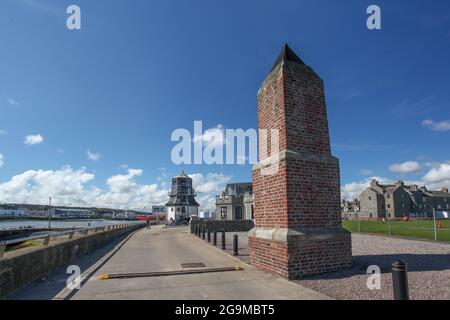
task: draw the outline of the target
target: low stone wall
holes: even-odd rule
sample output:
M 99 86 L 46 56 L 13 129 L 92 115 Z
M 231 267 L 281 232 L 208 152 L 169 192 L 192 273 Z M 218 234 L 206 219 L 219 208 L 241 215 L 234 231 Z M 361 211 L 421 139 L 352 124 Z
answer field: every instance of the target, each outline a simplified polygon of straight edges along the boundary
M 217 231 L 234 232 L 243 232 L 251 230 L 254 226 L 253 220 L 221 220 L 199 219 L 192 219 L 190 223 L 190 229 L 191 233 L 195 233 L 196 226 L 203 227 L 212 231 L 217 230 Z
M 74 239 L 36 248 L 33 250 L 15 254 L 0 260 L 0 299 L 4 299 L 15 292 L 40 278 L 44 277 L 56 269 L 83 255 L 90 253 L 106 244 L 116 238 L 130 233 L 145 226 L 145 224 L 135 224 L 121 228 L 100 232 Z
M 48 229 L 40 228 L 32 229 L 34 228 L 24 229 L 0 230 L 0 241 L 3 241 L 17 238 L 30 236 L 33 233 L 37 232 L 48 231 Z

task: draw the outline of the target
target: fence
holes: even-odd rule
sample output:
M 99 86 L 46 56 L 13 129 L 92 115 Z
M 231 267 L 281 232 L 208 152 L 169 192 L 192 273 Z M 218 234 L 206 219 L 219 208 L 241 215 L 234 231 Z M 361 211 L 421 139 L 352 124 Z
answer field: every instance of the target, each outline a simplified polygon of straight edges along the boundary
M 436 220 L 436 223 L 432 220 L 415 220 L 403 221 L 393 220 L 379 221 L 355 220 L 343 221 L 342 226 L 351 232 L 382 234 L 390 236 L 396 236 L 420 238 L 432 240 L 445 241 L 450 241 L 450 220 L 447 219 L 443 220 Z
M 198 226 L 206 229 L 219 231 L 232 232 L 243 232 L 251 230 L 254 226 L 253 220 L 220 220 L 198 219 L 191 219 L 190 224 L 190 229 L 191 233 L 195 233 L 195 227 Z

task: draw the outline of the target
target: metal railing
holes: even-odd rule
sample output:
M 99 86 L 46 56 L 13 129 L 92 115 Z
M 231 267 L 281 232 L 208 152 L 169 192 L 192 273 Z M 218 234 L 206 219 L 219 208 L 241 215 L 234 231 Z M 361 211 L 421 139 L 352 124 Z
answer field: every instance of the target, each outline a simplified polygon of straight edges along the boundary
M 136 224 L 117 224 L 115 225 L 106 226 L 98 227 L 90 227 L 86 228 L 69 230 L 58 232 L 49 232 L 31 236 L 18 238 L 13 239 L 4 241 L 0 241 L 0 259 L 3 258 L 7 248 L 13 246 L 29 241 L 39 240 L 43 240 L 42 246 L 46 246 L 50 244 L 50 239 L 65 238 L 70 241 L 76 237 L 85 236 L 92 234 L 108 231 L 123 229 Z M 16 249 L 20 251 L 20 248 Z

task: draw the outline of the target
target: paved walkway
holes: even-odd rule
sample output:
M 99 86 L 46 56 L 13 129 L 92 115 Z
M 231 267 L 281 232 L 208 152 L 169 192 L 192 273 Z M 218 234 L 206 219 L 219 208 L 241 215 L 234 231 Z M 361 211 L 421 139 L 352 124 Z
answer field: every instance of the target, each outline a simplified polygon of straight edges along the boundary
M 222 299 L 226 300 L 247 299 L 329 299 L 324 295 L 296 284 L 258 270 L 206 243 L 202 240 L 188 233 L 188 228 L 161 229 L 153 228 L 149 230 L 142 229 L 120 244 L 120 247 L 110 251 L 111 256 L 96 263 L 98 267 L 92 269 L 81 289 L 70 293 L 67 289 L 61 291 L 52 298 L 89 299 L 168 299 L 172 300 L 191 299 Z M 101 274 L 134 273 L 182 270 L 183 263 L 203 263 L 208 268 L 242 266 L 245 270 L 214 273 L 206 273 L 157 277 L 149 277 L 118 279 L 98 280 Z M 62 283 L 67 276 L 60 271 L 47 279 L 28 288 L 13 298 L 20 299 L 38 298 L 36 294 L 46 292 L 45 288 L 54 283 Z

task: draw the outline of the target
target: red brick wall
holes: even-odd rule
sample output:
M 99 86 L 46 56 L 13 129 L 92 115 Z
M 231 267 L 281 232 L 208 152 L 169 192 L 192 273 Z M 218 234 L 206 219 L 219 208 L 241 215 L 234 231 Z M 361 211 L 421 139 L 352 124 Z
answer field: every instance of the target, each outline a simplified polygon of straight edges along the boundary
M 252 264 L 265 271 L 276 274 L 289 279 L 298 279 L 304 276 L 336 271 L 351 267 L 351 246 L 350 235 L 336 235 L 331 237 L 322 239 L 307 238 L 301 239 L 287 243 L 271 241 L 258 238 L 249 237 L 250 256 Z
M 283 227 L 287 228 L 333 226 L 340 226 L 340 184 L 339 165 L 337 160 L 331 156 L 326 109 L 322 79 L 306 66 L 293 67 L 290 62 L 286 66 L 280 67 L 267 78 L 258 94 L 258 123 L 259 129 L 278 129 L 280 133 L 280 151 L 287 150 L 316 155 L 325 158 L 320 161 L 313 160 L 289 159 L 280 162 L 279 171 L 274 175 L 261 175 L 259 170 L 253 171 L 253 181 L 255 225 L 261 227 Z M 269 143 L 268 154 L 272 150 Z

